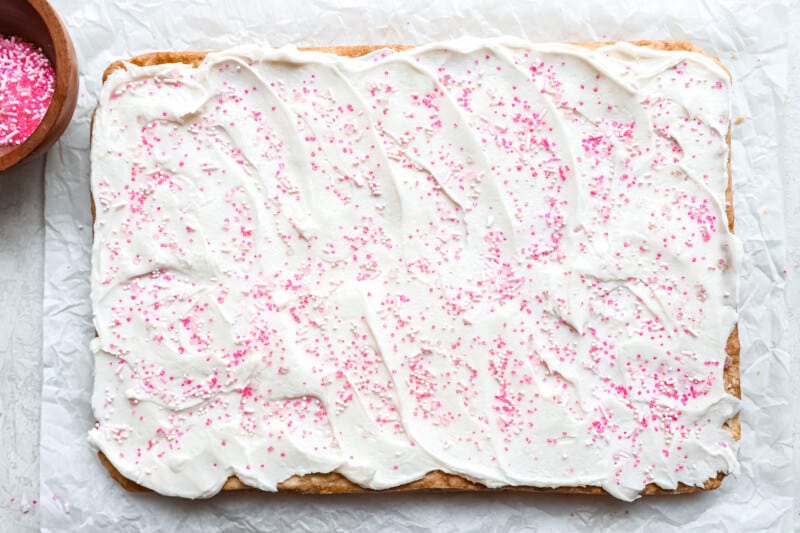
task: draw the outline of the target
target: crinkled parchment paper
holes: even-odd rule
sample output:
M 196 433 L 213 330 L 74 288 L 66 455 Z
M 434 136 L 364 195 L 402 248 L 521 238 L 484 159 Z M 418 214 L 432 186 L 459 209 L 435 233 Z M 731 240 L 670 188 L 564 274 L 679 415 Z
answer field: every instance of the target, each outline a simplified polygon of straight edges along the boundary
M 787 312 L 800 304 L 796 293 L 788 304 L 784 291 L 788 274 L 785 214 L 799 210 L 787 188 L 798 186 L 789 176 L 787 129 L 790 5 L 781 3 L 651 2 L 532 2 L 516 5 L 507 0 L 478 2 L 407 0 L 379 3 L 362 0 L 324 0 L 273 2 L 254 0 L 119 0 L 113 1 L 51 0 L 70 28 L 78 53 L 82 86 L 76 115 L 66 135 L 48 156 L 45 177 L 44 355 L 40 478 L 41 524 L 44 531 L 165 531 L 243 531 L 271 529 L 372 531 L 381 528 L 397 531 L 438 530 L 663 530 L 682 525 L 711 530 L 784 530 L 792 527 L 792 411 L 788 347 L 796 343 Z M 467 34 L 480 36 L 510 34 L 536 41 L 687 39 L 718 55 L 732 71 L 734 80 L 734 117 L 743 117 L 732 131 L 736 232 L 744 242 L 745 258 L 741 275 L 742 407 L 741 475 L 727 478 L 718 491 L 680 497 L 647 497 L 629 505 L 609 498 L 524 494 L 388 494 L 329 496 L 305 496 L 266 494 L 224 494 L 209 500 L 196 502 L 125 492 L 108 475 L 87 443 L 86 432 L 93 423 L 90 402 L 94 361 L 88 347 L 93 332 L 89 294 L 91 219 L 89 204 L 89 129 L 103 70 L 113 60 L 152 50 L 208 50 L 246 43 L 315 45 L 393 43 L 418 44 Z

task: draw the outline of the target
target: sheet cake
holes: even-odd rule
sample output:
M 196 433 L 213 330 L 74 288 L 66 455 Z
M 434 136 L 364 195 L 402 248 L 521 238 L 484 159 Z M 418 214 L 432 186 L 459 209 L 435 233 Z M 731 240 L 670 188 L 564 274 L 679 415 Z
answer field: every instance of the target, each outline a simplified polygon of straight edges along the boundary
M 729 175 L 730 76 L 719 64 L 685 42 L 538 45 L 506 38 L 461 40 L 412 48 L 338 47 L 327 52 L 245 47 L 222 52 L 151 54 L 109 69 L 92 130 L 92 188 L 96 211 L 92 290 L 96 330 L 95 426 L 89 439 L 118 478 L 168 495 L 209 497 L 224 487 L 309 492 L 490 488 L 611 494 L 630 501 L 641 493 L 689 491 L 717 486 L 725 473 L 737 471 L 738 347 L 735 332 L 739 245 L 732 233 Z

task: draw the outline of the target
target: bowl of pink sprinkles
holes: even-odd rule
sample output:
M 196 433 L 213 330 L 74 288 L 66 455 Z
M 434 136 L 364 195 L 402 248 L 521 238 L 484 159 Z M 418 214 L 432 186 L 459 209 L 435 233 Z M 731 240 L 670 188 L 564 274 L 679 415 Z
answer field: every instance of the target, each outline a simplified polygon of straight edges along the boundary
M 74 48 L 68 32 L 58 15 L 46 0 L 0 0 L 0 172 L 44 153 L 58 140 L 71 120 L 77 100 L 78 86 L 77 63 Z

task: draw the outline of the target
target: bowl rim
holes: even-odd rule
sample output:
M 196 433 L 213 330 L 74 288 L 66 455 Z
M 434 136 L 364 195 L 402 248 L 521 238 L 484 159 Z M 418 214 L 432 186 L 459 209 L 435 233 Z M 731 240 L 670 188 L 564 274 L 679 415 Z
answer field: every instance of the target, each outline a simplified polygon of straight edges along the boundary
M 32 134 L 23 142 L 0 156 L 0 172 L 9 169 L 36 152 L 47 139 L 53 127 L 61 116 L 64 106 L 68 104 L 68 94 L 73 75 L 72 71 L 77 68 L 74 57 L 73 48 L 70 35 L 59 16 L 47 0 L 25 0 L 38 14 L 44 23 L 53 42 L 53 48 L 55 57 L 52 63 L 55 73 L 55 87 L 48 108 L 39 124 Z M 42 43 L 33 43 L 40 48 Z

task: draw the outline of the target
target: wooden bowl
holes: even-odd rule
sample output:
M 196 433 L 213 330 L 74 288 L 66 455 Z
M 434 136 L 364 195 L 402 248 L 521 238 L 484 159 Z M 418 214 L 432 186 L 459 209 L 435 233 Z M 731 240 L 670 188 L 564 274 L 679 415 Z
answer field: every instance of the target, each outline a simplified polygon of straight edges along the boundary
M 75 50 L 68 31 L 56 12 L 46 0 L 0 0 L 0 33 L 7 37 L 17 36 L 40 47 L 55 69 L 55 88 L 50 104 L 40 124 L 30 137 L 18 145 L 0 147 L 0 172 L 43 153 L 53 145 L 63 133 L 70 121 L 76 105 L 79 85 Z

